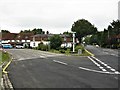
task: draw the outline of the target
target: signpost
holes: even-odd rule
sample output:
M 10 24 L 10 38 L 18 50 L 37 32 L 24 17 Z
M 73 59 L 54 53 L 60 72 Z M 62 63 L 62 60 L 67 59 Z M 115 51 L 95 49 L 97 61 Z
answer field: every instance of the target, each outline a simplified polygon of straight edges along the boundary
M 77 32 L 72 32 L 73 36 L 73 54 L 75 51 L 75 33 Z

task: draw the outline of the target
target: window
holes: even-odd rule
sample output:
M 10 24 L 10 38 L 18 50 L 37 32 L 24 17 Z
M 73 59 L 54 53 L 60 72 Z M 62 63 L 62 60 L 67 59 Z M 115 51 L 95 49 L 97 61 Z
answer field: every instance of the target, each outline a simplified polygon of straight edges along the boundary
M 35 46 L 35 43 L 33 43 L 33 46 Z

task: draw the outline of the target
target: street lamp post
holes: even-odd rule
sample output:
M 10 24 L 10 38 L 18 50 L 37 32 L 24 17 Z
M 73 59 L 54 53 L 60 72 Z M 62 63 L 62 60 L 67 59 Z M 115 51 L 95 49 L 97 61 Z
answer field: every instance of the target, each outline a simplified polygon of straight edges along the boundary
M 75 33 L 77 32 L 72 32 L 73 36 L 73 52 L 75 52 Z

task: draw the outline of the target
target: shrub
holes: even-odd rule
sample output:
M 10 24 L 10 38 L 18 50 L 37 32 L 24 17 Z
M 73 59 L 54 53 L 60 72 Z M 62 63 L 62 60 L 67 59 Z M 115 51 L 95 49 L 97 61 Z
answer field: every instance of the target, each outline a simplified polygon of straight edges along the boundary
M 61 47 L 62 42 L 62 38 L 58 35 L 55 35 L 51 37 L 50 40 L 50 45 L 51 49 L 59 49 L 60 45 Z
M 120 44 L 119 43 L 117 47 L 120 48 Z
M 64 52 L 67 54 L 70 54 L 70 49 L 68 49 Z
M 43 43 L 40 43 L 37 48 L 38 50 L 47 51 L 48 49 L 48 45 L 44 45 Z
M 65 50 L 64 49 L 60 49 L 59 52 L 61 53 L 65 53 Z
M 75 51 L 79 52 L 77 51 L 80 49 L 81 49 L 83 53 L 85 51 L 84 47 L 80 45 L 78 45 L 75 47 Z

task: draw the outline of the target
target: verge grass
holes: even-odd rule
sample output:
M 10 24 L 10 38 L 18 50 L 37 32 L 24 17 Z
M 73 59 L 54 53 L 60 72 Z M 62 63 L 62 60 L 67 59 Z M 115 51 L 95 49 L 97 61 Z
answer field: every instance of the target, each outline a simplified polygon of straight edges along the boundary
M 9 61 L 10 58 L 8 53 L 6 53 L 2 51 L 0 51 L 0 65 L 5 62 L 8 61 Z

